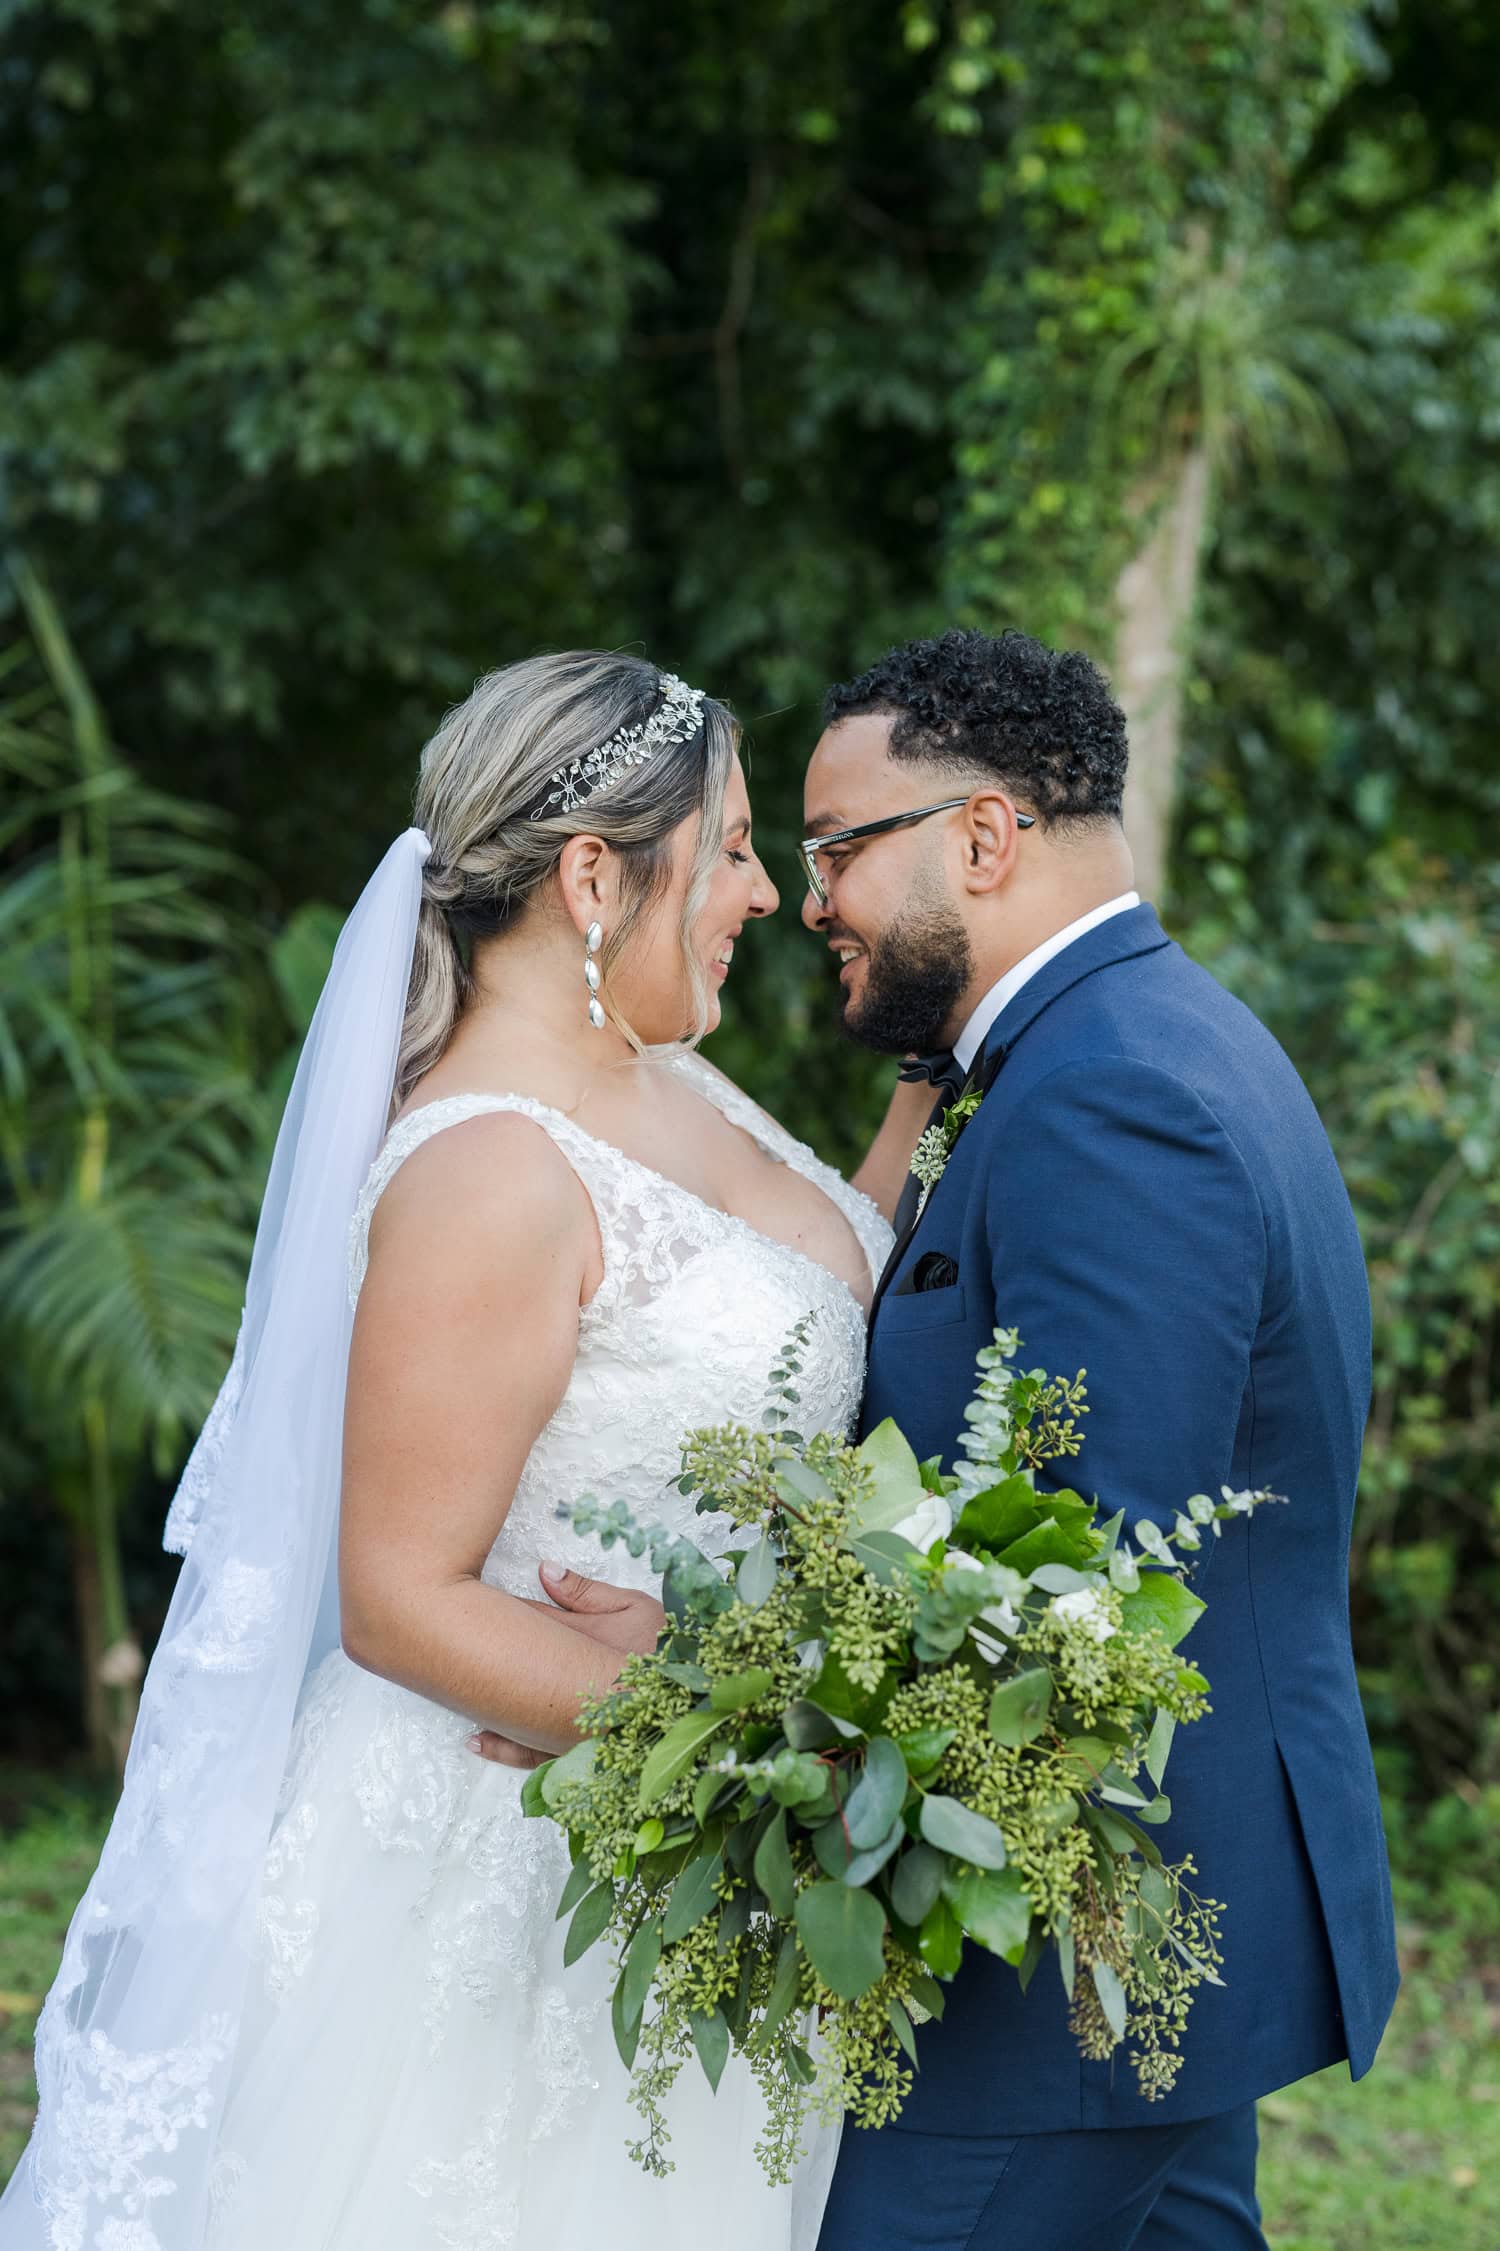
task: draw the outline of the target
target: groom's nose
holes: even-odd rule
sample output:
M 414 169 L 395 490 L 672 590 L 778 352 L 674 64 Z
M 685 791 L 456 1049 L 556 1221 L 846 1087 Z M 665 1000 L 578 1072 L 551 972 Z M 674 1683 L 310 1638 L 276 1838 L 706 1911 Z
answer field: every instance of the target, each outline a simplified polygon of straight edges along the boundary
M 809 885 L 804 891 L 801 907 L 801 918 L 805 927 L 811 932 L 815 933 L 823 929 L 830 919 L 831 909 L 827 903 L 819 900 Z

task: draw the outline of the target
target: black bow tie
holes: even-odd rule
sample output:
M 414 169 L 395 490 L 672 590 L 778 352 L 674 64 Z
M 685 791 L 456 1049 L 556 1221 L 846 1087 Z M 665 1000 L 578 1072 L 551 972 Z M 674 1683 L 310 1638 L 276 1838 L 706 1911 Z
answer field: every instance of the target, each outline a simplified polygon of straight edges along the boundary
M 954 1098 L 961 1091 L 969 1073 L 951 1050 L 937 1050 L 928 1054 L 912 1058 L 902 1065 L 897 1076 L 904 1083 L 928 1082 L 939 1092 L 946 1092 Z

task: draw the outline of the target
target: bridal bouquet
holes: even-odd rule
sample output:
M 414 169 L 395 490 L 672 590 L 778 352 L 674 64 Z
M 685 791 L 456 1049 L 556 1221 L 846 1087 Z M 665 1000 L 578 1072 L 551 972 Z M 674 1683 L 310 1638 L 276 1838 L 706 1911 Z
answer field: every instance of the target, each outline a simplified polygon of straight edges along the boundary
M 1143 1519 L 1133 1534 L 1074 1491 L 1037 1492 L 1035 1470 L 1079 1451 L 1084 1384 L 1016 1370 L 1019 1338 L 1003 1329 L 982 1353 L 955 1475 L 918 1460 L 890 1420 L 857 1445 L 793 1430 L 804 1323 L 777 1362 L 767 1427 L 701 1430 L 684 1447 L 681 1490 L 746 1535 L 723 1559 L 590 1498 L 568 1511 L 576 1528 L 651 1557 L 663 1574 L 667 1624 L 653 1654 L 629 1658 L 614 1691 L 584 1709 L 582 1742 L 528 1776 L 523 1805 L 567 1829 L 574 1866 L 560 1903 L 569 1962 L 597 1943 L 614 1948 L 613 2030 L 646 2131 L 631 2152 L 648 2170 L 666 2173 L 664 2097 L 693 2051 L 715 2088 L 732 2047 L 744 2055 L 766 2094 L 769 2124 L 758 2153 L 772 2181 L 790 2177 L 805 2101 L 873 2126 L 893 2118 L 911 2087 L 915 2024 L 938 2015 L 967 1943 L 1001 1956 L 1027 1985 L 1047 1950 L 1056 1955 L 1081 2053 L 1103 2059 L 1123 2043 L 1148 2100 L 1172 2086 L 1195 1987 L 1218 1981 L 1217 1902 L 1194 1894 L 1192 1859 L 1168 1865 L 1152 1833 L 1171 1812 L 1161 1788 L 1174 1727 L 1204 1714 L 1209 1682 L 1174 1652 L 1205 1605 L 1184 1584 L 1183 1555 L 1274 1494 L 1191 1497 L 1169 1534 Z

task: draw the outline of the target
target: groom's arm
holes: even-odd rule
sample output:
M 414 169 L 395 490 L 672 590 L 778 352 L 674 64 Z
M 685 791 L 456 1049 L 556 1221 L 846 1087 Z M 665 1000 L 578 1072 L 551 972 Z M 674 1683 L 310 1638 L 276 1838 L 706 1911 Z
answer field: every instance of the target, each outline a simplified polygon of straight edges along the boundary
M 1085 1368 L 1089 1409 L 1080 1456 L 1044 1471 L 1042 1482 L 1097 1493 L 1106 1511 L 1150 1516 L 1165 1529 L 1189 1495 L 1228 1480 L 1260 1311 L 1266 1260 L 1264 1223 L 1252 1181 L 1230 1137 L 1194 1090 L 1168 1073 L 1126 1057 L 1105 1057 L 1061 1069 L 1032 1089 L 1006 1120 L 1003 1146 L 991 1157 L 986 1195 L 997 1321 L 1021 1332 L 1020 1364 L 1067 1376 Z

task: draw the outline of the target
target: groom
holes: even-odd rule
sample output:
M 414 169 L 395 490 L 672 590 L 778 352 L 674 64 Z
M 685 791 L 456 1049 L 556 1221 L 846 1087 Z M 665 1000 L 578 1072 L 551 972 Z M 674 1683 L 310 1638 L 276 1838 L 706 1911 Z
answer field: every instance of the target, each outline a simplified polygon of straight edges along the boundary
M 1127 2064 L 1080 2061 L 1060 1977 L 1045 1959 L 1024 1997 L 1011 1968 L 971 1947 L 940 2020 L 922 2028 L 915 2088 L 895 2126 L 845 2135 L 819 2251 L 1255 2251 L 1264 2245 L 1255 2193 L 1255 2098 L 1345 2057 L 1355 2078 L 1369 2069 L 1398 1984 L 1385 1845 L 1348 1633 L 1347 1558 L 1369 1378 L 1369 1312 L 1360 1243 L 1338 1169 L 1305 1088 L 1267 1030 L 1178 949 L 1134 891 L 1120 813 L 1127 752 L 1123 717 L 1093 664 L 1018 634 L 950 633 L 898 649 L 830 697 L 806 781 L 807 923 L 838 955 L 844 1030 L 891 1055 L 923 1050 L 920 1079 L 900 1087 L 861 1181 L 896 1216 L 897 1240 L 877 1295 L 864 1426 L 895 1415 L 919 1456 L 953 1457 L 979 1351 L 999 1323 L 1020 1330 L 1023 1365 L 1087 1372 L 1089 1414 L 1074 1480 L 1114 1509 L 1164 1526 L 1193 1491 L 1267 1486 L 1290 1498 L 1202 1555 L 1195 1580 L 1210 1604 L 1188 1647 L 1212 1684 L 1214 1713 L 1177 1737 L 1166 1776 L 1168 1858 L 1194 1857 L 1199 1891 L 1224 1903 L 1222 1987 L 1198 1990 L 1175 2091 L 1147 2105 Z M 968 1087 L 982 1096 L 919 1216 L 915 1181 L 900 1185 L 917 1132 Z

